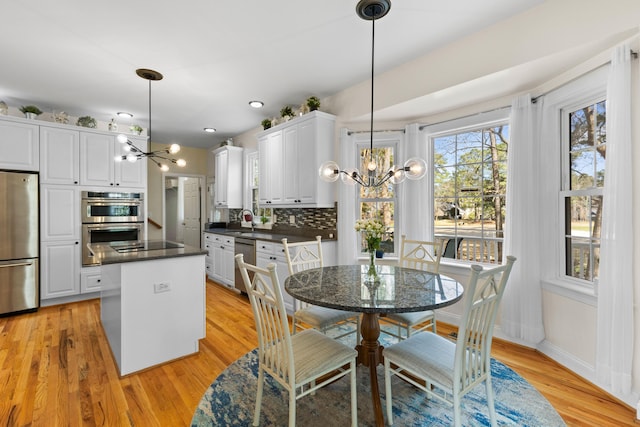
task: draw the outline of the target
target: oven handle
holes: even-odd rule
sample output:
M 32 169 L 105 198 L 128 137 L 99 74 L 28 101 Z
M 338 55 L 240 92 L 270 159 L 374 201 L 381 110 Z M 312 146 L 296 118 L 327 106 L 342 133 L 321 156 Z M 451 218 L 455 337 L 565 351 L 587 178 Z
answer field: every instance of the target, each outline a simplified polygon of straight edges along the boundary
M 116 231 L 124 231 L 134 229 L 140 229 L 142 226 L 142 224 L 138 224 L 129 226 L 115 225 L 117 226 L 111 225 L 107 225 L 103 224 L 101 225 L 86 225 L 86 227 L 88 231 L 95 230 L 104 230 L 106 229 Z
M 33 265 L 33 261 L 27 262 L 23 262 L 5 261 L 0 261 L 0 268 L 7 267 L 12 267 L 27 266 L 31 266 Z

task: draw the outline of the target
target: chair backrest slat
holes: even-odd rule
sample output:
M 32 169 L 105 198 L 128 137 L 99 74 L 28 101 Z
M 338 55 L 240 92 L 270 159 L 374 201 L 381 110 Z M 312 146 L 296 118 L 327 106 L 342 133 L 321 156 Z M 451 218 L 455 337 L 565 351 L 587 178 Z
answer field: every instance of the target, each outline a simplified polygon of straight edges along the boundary
M 401 245 L 401 249 L 399 261 L 400 266 L 428 271 L 434 273 L 438 273 L 443 252 L 444 240 L 428 241 L 423 241 L 408 239 L 402 234 Z
M 471 265 L 471 277 L 468 284 L 465 288 L 465 302 L 457 339 L 454 372 L 454 381 L 459 381 L 462 390 L 467 390 L 485 378 L 490 369 L 491 346 L 497 309 L 502 298 L 507 281 L 516 258 L 508 255 L 506 264 L 483 271 L 482 267 L 478 265 Z
M 315 240 L 311 241 L 307 241 L 290 243 L 287 238 L 283 238 L 282 241 L 290 275 L 307 269 L 323 267 L 323 256 L 322 251 L 321 236 L 316 236 Z M 293 300 L 294 312 L 300 309 L 309 306 L 309 304 L 295 299 Z

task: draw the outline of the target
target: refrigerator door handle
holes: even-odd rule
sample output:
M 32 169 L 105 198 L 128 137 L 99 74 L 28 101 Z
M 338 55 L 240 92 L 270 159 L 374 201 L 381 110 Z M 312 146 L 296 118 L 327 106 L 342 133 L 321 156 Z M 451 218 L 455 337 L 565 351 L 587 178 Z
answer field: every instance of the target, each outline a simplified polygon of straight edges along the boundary
M 0 261 L 0 268 L 7 267 L 29 266 L 33 265 L 33 261 L 27 262 L 21 262 L 17 263 L 12 261 Z

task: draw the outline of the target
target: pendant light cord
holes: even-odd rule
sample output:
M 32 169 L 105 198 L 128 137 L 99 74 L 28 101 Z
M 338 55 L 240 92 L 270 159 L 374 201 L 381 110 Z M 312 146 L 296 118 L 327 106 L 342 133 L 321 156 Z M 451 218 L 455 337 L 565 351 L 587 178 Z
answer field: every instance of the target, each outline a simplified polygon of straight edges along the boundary
M 148 80 L 149 88 L 149 116 L 148 121 L 149 123 L 148 128 L 148 132 L 149 144 L 151 144 L 151 80 Z
M 372 32 L 371 65 L 371 105 L 370 112 L 371 110 L 370 121 L 370 163 L 373 163 L 373 124 L 374 102 L 374 67 L 375 27 L 375 20 L 376 22 L 375 13 L 375 9 L 372 14 L 373 17 L 372 22 Z M 374 8 L 374 6 L 370 6 Z

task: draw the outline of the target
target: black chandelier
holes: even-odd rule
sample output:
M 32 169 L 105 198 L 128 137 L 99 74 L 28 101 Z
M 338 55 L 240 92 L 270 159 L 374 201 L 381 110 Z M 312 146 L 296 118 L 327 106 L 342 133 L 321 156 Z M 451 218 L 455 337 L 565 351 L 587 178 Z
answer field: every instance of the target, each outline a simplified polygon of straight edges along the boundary
M 423 178 L 426 173 L 426 163 L 423 159 L 415 157 L 409 159 L 400 167 L 392 167 L 381 175 L 376 174 L 377 165 L 374 160 L 373 149 L 373 123 L 374 101 L 374 71 L 375 21 L 383 17 L 389 12 L 391 5 L 389 0 L 360 0 L 355 9 L 360 18 L 372 21 L 371 75 L 371 104 L 370 127 L 370 156 L 366 172 L 362 173 L 355 168 L 341 170 L 336 161 L 327 161 L 320 166 L 319 173 L 320 178 L 328 182 L 334 182 L 341 178 L 343 182 L 350 184 L 356 183 L 364 187 L 379 187 L 388 181 L 393 184 L 399 184 L 406 178 L 417 180 Z
M 124 150 L 130 152 L 126 155 L 119 155 L 115 157 L 115 161 L 122 161 L 126 160 L 130 162 L 135 162 L 143 158 L 147 158 L 156 164 L 161 170 L 165 172 L 169 170 L 169 166 L 162 161 L 166 161 L 175 164 L 180 167 L 186 166 L 186 161 L 183 159 L 175 159 L 166 156 L 180 152 L 180 145 L 176 144 L 172 144 L 168 147 L 162 150 L 147 152 L 143 151 L 138 147 L 123 134 L 119 134 L 116 139 L 123 144 L 127 144 Z M 151 81 L 158 81 L 162 79 L 163 75 L 156 71 L 148 69 L 137 69 L 136 74 L 149 82 L 149 105 L 148 128 L 148 135 L 149 145 L 151 142 Z

